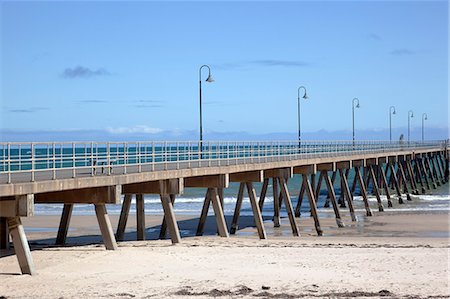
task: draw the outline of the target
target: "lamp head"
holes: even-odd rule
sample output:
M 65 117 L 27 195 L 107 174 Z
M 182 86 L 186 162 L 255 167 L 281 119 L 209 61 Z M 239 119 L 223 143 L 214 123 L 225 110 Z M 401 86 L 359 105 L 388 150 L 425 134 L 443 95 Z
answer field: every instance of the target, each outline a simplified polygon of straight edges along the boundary
M 210 73 L 205 81 L 211 83 L 216 81 L 212 78 L 211 74 Z
M 356 108 L 360 108 L 360 106 L 359 101 L 356 106 Z
M 409 117 L 413 118 L 414 116 L 413 112 L 411 110 L 411 116 Z
M 305 99 L 305 100 L 310 98 L 308 96 L 305 90 L 305 95 L 304 93 L 303 99 Z
M 394 116 L 396 113 L 395 109 L 392 113 Z

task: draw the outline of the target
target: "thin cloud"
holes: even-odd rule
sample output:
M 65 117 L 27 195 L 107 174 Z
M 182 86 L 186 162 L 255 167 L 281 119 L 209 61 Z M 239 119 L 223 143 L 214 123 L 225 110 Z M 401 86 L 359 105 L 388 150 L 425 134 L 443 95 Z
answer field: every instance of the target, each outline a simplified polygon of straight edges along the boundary
M 377 35 L 379 34 L 374 33 L 370 33 L 369 36 L 369 38 L 376 41 L 380 41 L 382 40 L 381 36 Z
M 139 105 L 134 105 L 134 107 L 139 108 L 159 108 L 163 107 L 163 105 L 157 104 L 151 105 L 141 104 L 137 104 Z
M 263 67 L 307 67 L 311 65 L 311 63 L 303 61 L 284 60 L 268 59 L 263 59 L 261 60 L 255 60 L 237 63 L 226 63 L 213 65 L 214 68 L 225 70 L 243 69 L 247 69 L 250 67 L 256 67 L 254 66 Z
M 412 55 L 416 54 L 416 52 L 412 50 L 404 48 L 400 48 L 402 49 L 395 49 L 390 52 L 391 55 L 398 56 L 403 56 Z
M 157 134 L 163 131 L 163 129 L 150 127 L 146 125 L 136 125 L 138 126 L 129 127 L 109 128 L 107 128 L 107 132 L 111 133 L 112 134 L 121 134 L 140 133 L 153 134 Z
M 95 69 L 91 69 L 87 67 L 79 66 L 72 68 L 66 68 L 61 75 L 61 77 L 69 79 L 84 78 L 88 78 L 102 76 L 106 76 L 110 75 L 110 72 L 104 68 Z
M 251 61 L 250 63 L 255 65 L 271 67 L 275 66 L 290 67 L 305 67 L 311 65 L 308 63 L 303 61 L 299 61 L 279 60 L 273 60 L 269 59 L 267 60 L 259 60 Z
M 100 100 L 93 99 L 89 100 L 81 100 L 77 101 L 78 103 L 91 104 L 104 103 L 108 103 L 108 101 L 104 100 Z
M 33 107 L 29 108 L 25 108 L 9 109 L 8 112 L 13 113 L 33 113 L 45 110 L 48 110 L 48 108 L 44 107 Z

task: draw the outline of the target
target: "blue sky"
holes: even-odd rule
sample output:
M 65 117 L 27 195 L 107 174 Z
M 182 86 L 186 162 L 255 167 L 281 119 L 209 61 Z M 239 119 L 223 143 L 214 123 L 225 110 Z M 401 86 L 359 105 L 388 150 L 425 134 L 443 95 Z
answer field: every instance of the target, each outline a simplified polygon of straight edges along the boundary
M 203 64 L 210 64 L 215 82 L 203 85 L 205 138 L 231 138 L 236 135 L 269 137 L 268 133 L 294 139 L 297 133 L 297 87 L 304 84 L 307 88 L 310 99 L 302 102 L 302 130 L 309 139 L 322 136 L 331 138 L 341 131 L 340 138 L 351 138 L 351 104 L 354 97 L 360 98 L 361 108 L 356 111 L 357 139 L 387 138 L 389 105 L 395 105 L 398 113 L 393 117 L 394 137 L 406 132 L 408 110 L 413 109 L 415 116 L 411 121 L 414 139 L 419 139 L 422 113 L 428 113 L 427 132 L 435 138 L 448 136 L 448 1 L 403 1 L 373 2 L 369 1 L 219 2 L 5 2 L 1 4 L 1 127 L 4 139 L 34 138 L 41 132 L 68 132 L 76 139 L 79 133 L 89 140 L 89 130 L 125 138 L 137 135 L 145 139 L 158 138 L 196 139 L 198 129 L 198 69 Z

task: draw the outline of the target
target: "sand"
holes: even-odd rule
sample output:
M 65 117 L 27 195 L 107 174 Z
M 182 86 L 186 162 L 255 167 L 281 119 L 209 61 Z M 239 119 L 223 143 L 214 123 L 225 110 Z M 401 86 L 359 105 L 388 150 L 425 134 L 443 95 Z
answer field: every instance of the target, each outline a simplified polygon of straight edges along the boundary
M 258 240 L 253 227 L 245 227 L 246 223 L 251 224 L 251 219 L 245 219 L 241 223 L 244 227 L 238 234 L 227 239 L 215 236 L 214 220 L 210 218 L 206 237 L 185 236 L 180 244 L 174 246 L 167 240 L 132 241 L 135 237 L 133 226 L 135 219 L 131 216 L 125 242 L 120 242 L 118 251 L 106 251 L 100 243 L 99 233 L 94 216 L 73 216 L 71 227 L 69 245 L 65 247 L 49 246 L 54 240 L 59 217 L 39 216 L 24 219 L 26 228 L 39 228 L 27 232 L 32 248 L 32 253 L 38 274 L 34 276 L 18 275 L 19 269 L 15 257 L 4 253 L 0 259 L 0 297 L 15 298 L 207 298 L 215 297 L 242 298 L 393 297 L 423 298 L 430 297 L 449 297 L 449 216 L 445 213 L 400 213 L 386 212 L 376 214 L 368 219 L 360 216 L 360 222 L 352 224 L 347 215 L 344 219 L 347 226 L 341 229 L 336 228 L 333 218 L 322 219 L 325 236 L 316 237 L 310 217 L 300 219 L 301 237 L 295 238 L 290 235 L 287 218 L 282 220 L 282 228 L 274 229 L 270 219 L 265 222 L 269 240 Z M 198 221 L 190 216 L 178 216 L 181 230 L 188 236 Z M 147 216 L 148 238 L 156 238 L 161 216 Z M 117 224 L 117 216 L 112 216 L 113 225 Z

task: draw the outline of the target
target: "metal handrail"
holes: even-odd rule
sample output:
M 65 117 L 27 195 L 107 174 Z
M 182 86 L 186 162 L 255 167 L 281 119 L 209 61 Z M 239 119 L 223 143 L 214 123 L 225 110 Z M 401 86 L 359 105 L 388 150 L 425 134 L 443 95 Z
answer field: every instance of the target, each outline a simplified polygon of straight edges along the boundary
M 0 183 L 12 183 L 14 175 L 27 174 L 30 181 L 34 181 L 37 175 L 48 172 L 52 173 L 50 179 L 66 178 L 68 173 L 62 173 L 69 170 L 72 178 L 88 174 L 92 176 L 131 173 L 135 172 L 215 166 L 274 161 L 281 161 L 319 157 L 326 157 L 411 150 L 429 148 L 447 148 L 448 140 L 402 142 L 398 141 L 303 141 L 293 141 L 203 141 L 201 149 L 199 141 L 156 141 L 122 142 L 36 142 L 29 143 L 11 142 L 0 142 Z

